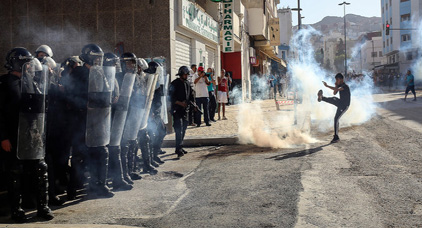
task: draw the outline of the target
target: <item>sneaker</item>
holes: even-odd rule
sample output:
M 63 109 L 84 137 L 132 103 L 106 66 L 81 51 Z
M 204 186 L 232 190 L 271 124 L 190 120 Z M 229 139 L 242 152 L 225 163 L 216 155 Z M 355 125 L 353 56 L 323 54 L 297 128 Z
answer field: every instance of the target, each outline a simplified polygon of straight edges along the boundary
M 318 102 L 321 102 L 323 95 L 323 91 L 321 90 L 319 90 L 317 96 L 318 94 Z
M 331 142 L 332 143 L 336 143 L 340 141 L 339 137 L 338 136 L 336 137 L 335 135 Z

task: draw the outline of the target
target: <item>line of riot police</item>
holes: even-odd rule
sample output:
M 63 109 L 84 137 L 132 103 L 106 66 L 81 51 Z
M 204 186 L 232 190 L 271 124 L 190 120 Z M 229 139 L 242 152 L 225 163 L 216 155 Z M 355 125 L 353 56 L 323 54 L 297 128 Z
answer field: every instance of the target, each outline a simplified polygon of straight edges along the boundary
M 158 155 L 162 153 L 161 146 L 166 133 L 167 115 L 166 99 L 168 78 L 164 71 L 163 61 L 157 60 L 147 61 L 128 52 L 119 57 L 112 53 L 104 53 L 98 45 L 89 44 L 84 46 L 79 57 L 72 57 L 63 62 L 60 67 L 56 65 L 51 48 L 43 44 L 35 51 L 35 58 L 27 49 L 19 47 L 12 49 L 6 57 L 7 74 L 0 76 L 0 121 L 1 161 L 5 163 L 8 179 L 8 191 L 11 210 L 11 218 L 16 222 L 27 222 L 29 218 L 25 214 L 24 208 L 37 207 L 37 217 L 48 220 L 54 217 L 48 204 L 59 205 L 64 204 L 64 199 L 57 196 L 67 191 L 67 200 L 73 200 L 86 191 L 91 198 L 102 197 L 110 198 L 114 195 L 109 186 L 115 191 L 132 190 L 133 180 L 141 179 L 137 165 L 138 161 L 137 152 L 139 147 L 142 155 L 142 173 L 157 174 L 156 167 L 163 163 Z

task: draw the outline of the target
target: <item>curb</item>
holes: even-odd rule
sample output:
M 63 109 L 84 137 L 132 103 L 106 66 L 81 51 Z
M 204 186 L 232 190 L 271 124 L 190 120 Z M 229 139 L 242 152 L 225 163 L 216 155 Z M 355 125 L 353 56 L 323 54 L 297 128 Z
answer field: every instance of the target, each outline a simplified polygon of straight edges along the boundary
M 223 137 L 219 136 L 221 137 L 216 137 L 210 138 L 212 137 L 206 138 L 185 138 L 183 142 L 183 146 L 186 147 L 194 147 L 211 146 L 232 145 L 237 145 L 239 140 L 237 136 L 231 136 Z M 162 147 L 167 148 L 174 148 L 175 146 L 175 140 L 173 139 L 166 139 L 168 140 L 163 140 L 163 144 Z

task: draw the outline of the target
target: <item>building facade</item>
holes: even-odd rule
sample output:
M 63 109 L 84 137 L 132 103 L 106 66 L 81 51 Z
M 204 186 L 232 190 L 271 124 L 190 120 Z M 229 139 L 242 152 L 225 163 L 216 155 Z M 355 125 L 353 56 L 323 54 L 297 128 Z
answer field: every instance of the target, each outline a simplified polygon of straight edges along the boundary
M 284 60 L 287 60 L 289 56 L 290 46 L 290 41 L 292 37 L 293 33 L 292 18 L 292 13 L 290 8 L 283 8 L 277 10 L 279 21 L 280 19 L 280 43 L 281 43 L 278 47 L 278 57 Z
M 386 59 L 387 64 L 383 67 L 387 72 L 394 73 L 400 73 L 404 74 L 411 66 L 413 62 L 419 55 L 419 39 L 417 34 L 417 30 L 412 30 L 419 28 L 420 21 L 422 18 L 422 2 L 419 0 L 381 0 L 381 7 L 383 26 L 382 40 L 383 46 L 383 53 Z M 389 24 L 391 29 L 389 35 L 386 34 L 386 24 Z

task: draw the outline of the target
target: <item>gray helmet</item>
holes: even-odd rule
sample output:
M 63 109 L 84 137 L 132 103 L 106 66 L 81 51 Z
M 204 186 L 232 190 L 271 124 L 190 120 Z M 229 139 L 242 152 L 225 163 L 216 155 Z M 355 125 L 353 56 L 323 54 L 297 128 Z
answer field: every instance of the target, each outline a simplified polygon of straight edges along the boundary
M 35 52 L 36 54 L 36 56 L 39 52 L 43 52 L 46 53 L 48 57 L 53 57 L 53 53 L 51 48 L 47 45 L 42 45 L 38 47 Z
M 186 66 L 181 66 L 178 71 L 178 74 L 175 75 L 181 76 L 186 74 L 188 75 L 190 71 L 188 67 Z

